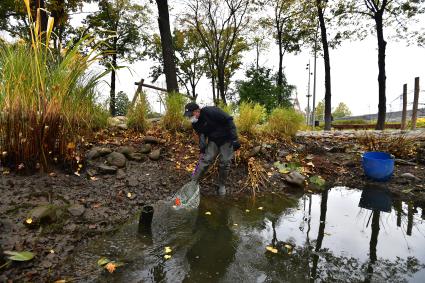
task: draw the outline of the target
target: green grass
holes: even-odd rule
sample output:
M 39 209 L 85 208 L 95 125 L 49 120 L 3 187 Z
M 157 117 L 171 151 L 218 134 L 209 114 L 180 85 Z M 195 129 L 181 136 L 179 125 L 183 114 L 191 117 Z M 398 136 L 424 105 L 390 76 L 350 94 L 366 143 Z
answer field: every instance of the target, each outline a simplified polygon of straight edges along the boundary
M 184 112 L 184 107 L 188 100 L 185 96 L 179 93 L 171 93 L 166 96 L 165 103 L 166 110 L 165 115 L 161 118 L 161 123 L 164 128 L 170 131 L 174 132 L 187 129 L 190 125 L 188 120 L 183 116 Z

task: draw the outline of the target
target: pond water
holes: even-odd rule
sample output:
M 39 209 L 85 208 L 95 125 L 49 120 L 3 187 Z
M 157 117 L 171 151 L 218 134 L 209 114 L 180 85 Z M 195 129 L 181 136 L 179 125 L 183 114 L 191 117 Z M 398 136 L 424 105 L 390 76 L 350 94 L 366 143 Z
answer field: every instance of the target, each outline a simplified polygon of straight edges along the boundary
M 362 191 L 340 187 L 318 194 L 284 196 L 273 194 L 255 198 L 236 199 L 213 197 L 202 197 L 199 209 L 191 213 L 176 212 L 171 208 L 157 207 L 151 234 L 139 230 L 137 219 L 125 225 L 116 233 L 90 243 L 69 260 L 69 267 L 79 276 L 75 281 L 82 282 L 323 282 L 425 282 L 425 213 L 423 209 L 412 204 L 390 199 L 388 194 L 371 189 Z M 111 274 L 97 267 L 97 261 L 101 256 L 127 263 Z M 171 247 L 171 258 L 165 260 L 165 247 Z M 276 249 L 277 253 L 267 250 L 268 246 Z

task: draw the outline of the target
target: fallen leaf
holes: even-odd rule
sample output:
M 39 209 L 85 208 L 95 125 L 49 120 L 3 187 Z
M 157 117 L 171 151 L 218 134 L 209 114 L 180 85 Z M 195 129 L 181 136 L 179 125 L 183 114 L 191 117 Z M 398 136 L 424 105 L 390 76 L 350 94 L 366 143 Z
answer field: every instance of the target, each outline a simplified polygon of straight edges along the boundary
M 171 255 L 167 255 L 169 254 L 165 255 L 164 254 L 164 259 L 168 260 L 169 259 L 171 258 Z
M 127 195 L 128 198 L 131 198 L 132 196 L 131 192 L 128 192 Z
M 103 257 L 101 258 L 97 261 L 98 266 L 102 266 L 101 267 L 105 265 L 110 262 L 112 261 L 108 259 L 109 258 Z
M 206 213 L 205 211 L 205 215 L 211 215 L 211 212 L 207 211 Z
M 312 162 L 308 162 L 306 165 L 313 167 L 315 167 L 313 163 Z
M 34 221 L 30 218 L 28 218 L 28 220 L 27 218 L 25 222 L 28 224 L 30 224 Z
M 248 209 L 246 209 L 245 212 L 247 212 L 247 213 L 251 211 Z
M 98 178 L 93 176 L 89 178 L 91 179 L 90 180 L 94 181 L 98 180 Z
M 258 210 L 263 210 L 263 207 L 258 207 Z
M 181 201 L 180 198 L 177 197 L 175 200 L 175 204 L 176 206 L 180 206 L 181 205 Z
M 171 248 L 167 246 L 166 248 L 165 246 L 165 253 L 167 254 L 172 252 L 172 249 Z
M 291 250 L 292 248 L 292 246 L 288 244 L 285 244 L 284 246 L 287 250 Z
M 28 261 L 34 258 L 34 253 L 26 251 L 19 252 L 15 251 L 4 251 L 4 254 L 9 255 L 8 259 L 12 260 L 13 261 Z
M 58 280 L 53 283 L 66 283 L 66 280 L 62 279 L 60 280 Z
M 112 262 L 110 262 L 106 264 L 105 268 L 111 273 L 113 273 L 115 271 L 116 267 L 116 265 Z
M 238 224 L 236 223 L 232 224 L 235 226 L 238 226 Z
M 52 254 L 53 254 L 56 252 L 52 249 L 48 251 Z
M 76 174 L 74 175 L 80 176 L 79 172 L 78 171 L 73 173 Z

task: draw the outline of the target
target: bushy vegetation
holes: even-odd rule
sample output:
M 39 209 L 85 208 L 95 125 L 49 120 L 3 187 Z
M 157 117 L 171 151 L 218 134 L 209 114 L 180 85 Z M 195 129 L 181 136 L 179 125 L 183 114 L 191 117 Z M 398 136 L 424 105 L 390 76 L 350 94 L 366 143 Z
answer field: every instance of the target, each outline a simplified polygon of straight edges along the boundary
M 138 98 L 138 99 L 133 107 L 128 110 L 128 115 L 127 115 L 129 128 L 131 128 L 138 131 L 143 132 L 147 130 L 149 126 L 148 119 L 148 117 L 150 110 L 149 104 L 146 95 L 147 94 L 141 93 Z
M 183 115 L 184 111 L 184 107 L 188 100 L 185 96 L 179 93 L 171 93 L 166 96 L 165 103 L 166 112 L 161 121 L 164 128 L 173 132 L 180 130 L 188 129 L 188 121 Z
M 118 116 L 126 116 L 128 113 L 129 108 L 131 103 L 130 102 L 128 98 L 127 94 L 122 91 L 121 91 L 116 94 L 115 109 L 116 107 L 115 114 Z
M 302 127 L 304 122 L 304 118 L 302 114 L 298 113 L 292 108 L 275 108 L 271 113 L 268 119 L 267 123 L 265 127 L 266 132 L 276 136 L 282 136 L 291 137 L 295 136 L 296 132 Z
M 416 123 L 416 127 L 419 128 L 425 128 L 425 118 L 418 118 Z M 412 124 L 411 120 L 410 122 L 409 120 L 408 127 L 409 128 L 410 128 Z
M 239 132 L 243 134 L 252 135 L 256 134 L 258 131 L 258 127 L 264 120 L 266 115 L 266 111 L 265 107 L 258 103 L 242 102 L 239 108 L 239 113 L 236 119 L 236 125 Z
M 41 36 L 35 29 L 31 31 L 31 43 L 4 44 L 0 45 L 0 107 L 1 111 L 0 120 L 0 149 L 2 161 L 10 165 L 20 168 L 28 168 L 41 166 L 46 170 L 49 163 L 53 161 L 72 159 L 80 136 L 87 130 L 94 126 L 99 126 L 104 123 L 104 114 L 95 103 L 96 87 L 100 77 L 87 72 L 88 67 L 99 58 L 93 51 L 86 55 L 82 55 L 79 51 L 86 37 L 64 54 L 59 56 L 50 50 L 41 39 L 49 41 L 54 22 L 49 20 L 47 32 Z M 35 23 L 30 19 L 30 24 Z

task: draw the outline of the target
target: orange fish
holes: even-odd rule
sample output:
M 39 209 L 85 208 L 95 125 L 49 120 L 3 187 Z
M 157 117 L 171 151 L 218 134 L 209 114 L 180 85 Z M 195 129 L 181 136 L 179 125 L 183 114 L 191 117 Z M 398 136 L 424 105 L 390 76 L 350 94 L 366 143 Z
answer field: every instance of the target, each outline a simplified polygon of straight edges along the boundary
M 175 200 L 175 204 L 176 206 L 180 206 L 181 204 L 181 202 L 179 198 L 176 198 Z

